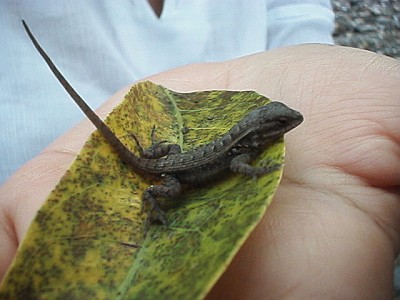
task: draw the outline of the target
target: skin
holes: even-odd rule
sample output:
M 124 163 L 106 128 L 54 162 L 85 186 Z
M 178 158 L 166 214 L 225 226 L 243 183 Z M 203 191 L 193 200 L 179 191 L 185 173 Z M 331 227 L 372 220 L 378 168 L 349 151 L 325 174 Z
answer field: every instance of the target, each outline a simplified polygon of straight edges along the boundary
M 308 45 L 275 50 L 221 63 L 197 64 L 168 71 L 150 78 L 154 82 L 179 91 L 215 89 L 255 90 L 302 112 L 305 119 L 303 124 L 286 135 L 287 155 L 283 180 L 272 203 L 263 219 L 210 293 L 207 299 L 392 299 L 393 261 L 400 251 L 400 64 L 396 60 L 364 51 L 336 46 Z M 35 213 L 72 161 L 93 129 L 89 121 L 85 120 L 45 149 L 43 153 L 26 164 L 7 181 L 0 189 L 0 277 L 4 274 Z M 128 89 L 117 92 L 98 112 L 102 118 L 117 104 Z
M 148 0 L 148 1 L 150 5 L 153 9 L 156 16 L 160 17 L 163 9 L 164 1 L 162 0 Z

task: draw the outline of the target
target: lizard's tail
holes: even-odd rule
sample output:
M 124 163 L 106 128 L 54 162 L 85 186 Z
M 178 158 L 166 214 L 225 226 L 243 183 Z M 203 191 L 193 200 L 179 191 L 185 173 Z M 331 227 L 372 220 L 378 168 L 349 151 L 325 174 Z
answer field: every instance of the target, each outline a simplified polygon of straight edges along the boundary
M 89 119 L 102 134 L 104 137 L 119 155 L 122 160 L 127 164 L 131 166 L 135 171 L 139 173 L 144 173 L 139 167 L 139 160 L 141 159 L 128 149 L 117 137 L 112 131 L 98 116 L 86 103 L 68 82 L 65 78 L 57 68 L 50 58 L 43 49 L 38 42 L 31 32 L 28 26 L 24 20 L 22 20 L 23 25 L 30 39 L 34 45 L 37 50 L 43 58 L 52 72 L 66 91 Z

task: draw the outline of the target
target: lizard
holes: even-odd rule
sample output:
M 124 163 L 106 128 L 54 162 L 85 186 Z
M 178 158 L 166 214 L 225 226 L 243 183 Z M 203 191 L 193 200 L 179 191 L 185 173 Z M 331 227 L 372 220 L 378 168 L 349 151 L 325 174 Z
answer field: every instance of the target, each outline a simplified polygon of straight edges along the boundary
M 162 183 L 158 185 L 151 185 L 142 193 L 142 210 L 146 210 L 149 219 L 153 223 L 167 224 L 165 213 L 160 207 L 157 199 L 161 198 L 172 199 L 177 197 L 181 194 L 182 184 L 197 185 L 215 178 L 228 171 L 255 178 L 279 169 L 282 165 L 278 164 L 263 167 L 255 167 L 250 164 L 259 154 L 275 141 L 282 138 L 284 134 L 296 127 L 304 120 L 301 113 L 290 108 L 281 102 L 272 101 L 249 112 L 225 134 L 218 138 L 197 148 L 182 153 L 179 145 L 162 142 L 154 143 L 147 151 L 143 151 L 134 135 L 133 136 L 139 148 L 140 156 L 133 153 L 114 133 L 80 96 L 60 72 L 33 35 L 26 22 L 21 20 L 26 32 L 35 47 L 62 86 L 115 151 L 123 162 L 129 166 L 132 170 L 140 175 L 162 178 Z

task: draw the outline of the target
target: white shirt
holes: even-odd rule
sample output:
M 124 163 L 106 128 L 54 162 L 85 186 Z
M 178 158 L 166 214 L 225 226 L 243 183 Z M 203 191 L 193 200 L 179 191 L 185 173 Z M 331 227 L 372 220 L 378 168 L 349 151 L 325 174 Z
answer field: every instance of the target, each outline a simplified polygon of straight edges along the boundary
M 49 1 L 3 0 L 0 6 L 0 28 L 2 44 L 0 48 L 0 183 L 25 162 L 36 155 L 53 140 L 82 119 L 82 114 L 57 82 L 31 43 L 23 29 L 21 19 L 25 20 L 40 43 L 67 79 L 87 102 L 95 108 L 121 88 L 143 77 L 182 65 L 199 62 L 224 60 L 287 45 L 315 42 L 332 44 L 333 14 L 329 0 L 288 1 L 284 0 L 165 0 L 161 17 L 157 17 L 146 0 L 121 0 L 117 1 L 97 0 L 55 0 Z

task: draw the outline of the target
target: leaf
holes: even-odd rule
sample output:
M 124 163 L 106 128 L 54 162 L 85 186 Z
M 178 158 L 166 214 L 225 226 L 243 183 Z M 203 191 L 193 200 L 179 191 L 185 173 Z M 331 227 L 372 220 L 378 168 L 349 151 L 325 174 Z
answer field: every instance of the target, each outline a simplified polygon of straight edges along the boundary
M 39 211 L 33 221 L 12 265 L 0 288 L 0 299 L 201 299 L 207 294 L 262 216 L 271 200 L 281 176 L 281 169 L 256 180 L 239 175 L 228 175 L 219 181 L 203 187 L 188 189 L 167 212 L 168 226 L 154 225 L 145 227 L 145 217 L 140 211 L 142 192 L 150 183 L 134 173 L 122 162 L 96 130 L 92 135 L 74 162 Z M 150 132 L 155 124 L 157 139 L 179 144 L 186 151 L 210 141 L 223 134 L 250 110 L 268 103 L 268 99 L 254 92 L 214 91 L 187 93 L 177 93 L 149 82 L 142 82 L 132 87 L 125 99 L 107 118 L 107 122 L 116 134 L 132 149 L 137 148 L 130 133 L 135 132 L 144 148 L 151 144 Z M 260 165 L 268 159 L 273 163 L 283 163 L 284 147 L 281 141 L 269 147 L 256 163 Z

